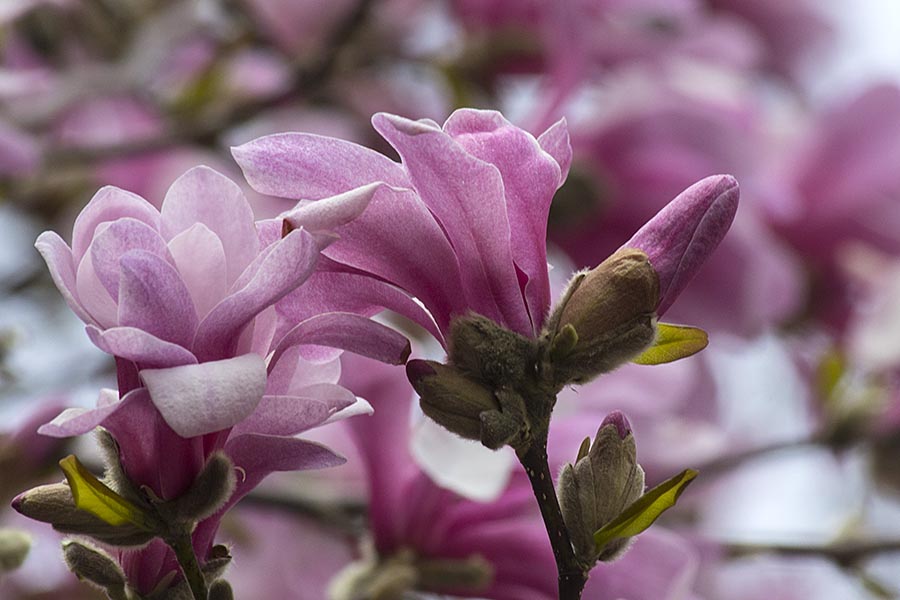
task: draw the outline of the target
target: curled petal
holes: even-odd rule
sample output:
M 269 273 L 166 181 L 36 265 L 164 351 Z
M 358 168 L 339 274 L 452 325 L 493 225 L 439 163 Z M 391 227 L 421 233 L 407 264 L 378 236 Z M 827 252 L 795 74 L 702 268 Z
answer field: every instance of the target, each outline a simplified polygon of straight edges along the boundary
M 308 231 L 330 231 L 353 220 L 362 214 L 376 193 L 384 184 L 376 182 L 327 198 L 312 202 L 304 203 L 284 215 L 284 221 L 293 229 L 301 227 Z
M 232 427 L 250 415 L 259 403 L 265 390 L 266 382 L 266 369 L 264 360 L 257 354 L 248 354 L 234 358 L 164 369 L 143 369 L 140 374 L 150 394 L 151 399 L 168 425 L 181 437 L 188 438 L 218 431 Z
M 79 407 L 67 408 L 48 423 L 42 425 L 38 430 L 38 434 L 60 438 L 82 435 L 91 431 L 101 424 L 111 415 L 121 408 L 135 396 L 134 391 L 128 393 L 120 400 L 116 391 L 109 389 L 102 389 L 96 408 L 90 409 Z
M 53 281 L 68 305 L 79 318 L 86 323 L 94 322 L 92 317 L 82 306 L 78 298 L 77 289 L 75 264 L 72 251 L 55 232 L 48 231 L 42 233 L 36 241 L 35 246 L 44 259 L 49 269 Z

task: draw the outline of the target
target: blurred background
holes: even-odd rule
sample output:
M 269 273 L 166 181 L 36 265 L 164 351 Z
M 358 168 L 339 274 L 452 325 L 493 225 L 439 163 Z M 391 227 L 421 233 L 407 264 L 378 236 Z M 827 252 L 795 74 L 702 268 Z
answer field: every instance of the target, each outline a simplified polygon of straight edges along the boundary
M 591 598 L 668 599 L 872 599 L 900 597 L 900 36 L 900 5 L 892 0 L 792 0 L 1 0 L 0 19 L 0 527 L 28 530 L 35 545 L 21 569 L 0 576 L 0 598 L 98 598 L 65 570 L 56 534 L 3 508 L 25 487 L 62 478 L 55 463 L 78 443 L 89 457 L 90 442 L 43 439 L 33 431 L 65 406 L 93 406 L 99 387 L 115 387 L 113 362 L 92 345 L 54 287 L 32 242 L 45 228 L 68 233 L 74 217 L 100 186 L 116 184 L 159 206 L 171 181 L 192 165 L 206 164 L 242 182 L 229 147 L 279 131 L 305 131 L 347 139 L 391 153 L 368 123 L 378 110 L 441 122 L 458 106 L 493 108 L 536 135 L 564 115 L 573 139 L 574 167 L 552 206 L 548 236 L 553 273 L 560 286 L 574 269 L 599 263 L 677 193 L 705 175 L 732 172 L 741 183 L 742 199 L 735 225 L 715 255 L 669 312 L 667 320 L 705 328 L 711 345 L 698 357 L 663 367 L 627 367 L 562 397 L 551 445 L 559 464 L 574 457 L 579 443 L 613 408 L 625 411 L 634 426 L 640 459 L 651 485 L 686 467 L 700 468 L 701 476 L 655 534 L 678 561 L 638 563 Z M 349 465 L 326 473 L 280 476 L 246 499 L 222 529 L 237 558 L 229 574 L 239 597 L 322 599 L 331 580 L 362 554 L 368 498 L 360 458 L 336 426 L 320 437 L 349 455 Z M 425 473 L 451 473 L 438 484 L 479 501 L 503 489 L 511 461 L 460 451 L 458 445 L 415 421 L 409 442 Z M 245 189 L 260 218 L 273 216 L 290 206 Z M 471 482 L 473 460 L 497 489 L 488 492 Z M 401 386 L 399 402 L 409 402 L 414 392 Z M 654 578 L 653 591 L 634 582 Z

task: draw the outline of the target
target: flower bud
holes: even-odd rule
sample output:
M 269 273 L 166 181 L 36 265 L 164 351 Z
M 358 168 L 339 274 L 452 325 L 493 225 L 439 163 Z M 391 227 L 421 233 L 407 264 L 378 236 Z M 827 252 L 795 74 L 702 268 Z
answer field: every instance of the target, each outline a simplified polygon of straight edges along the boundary
M 223 452 L 218 452 L 211 455 L 203 469 L 198 475 L 187 491 L 179 497 L 156 507 L 171 521 L 184 522 L 197 522 L 210 516 L 226 503 L 235 489 L 236 479 L 234 467 L 230 459 Z
M 480 441 L 492 450 L 501 447 L 518 434 L 524 427 L 524 408 L 513 392 L 504 390 L 504 397 L 510 396 L 507 408 L 500 402 L 493 391 L 462 373 L 459 369 L 433 361 L 412 360 L 407 363 L 407 376 L 420 397 L 420 406 L 427 416 L 450 431 L 464 438 Z
M 499 387 L 514 387 L 524 379 L 535 359 L 535 348 L 534 341 L 505 328 L 491 320 L 476 314 L 471 314 L 454 319 L 449 338 L 449 357 L 452 364 L 465 374 L 495 389 Z
M 573 278 L 563 300 L 549 319 L 542 338 L 558 384 L 582 383 L 611 370 L 637 355 L 651 344 L 655 337 L 655 308 L 658 302 L 658 279 L 644 252 L 633 249 L 621 249 L 590 271 L 576 274 Z
M 101 542 L 116 546 L 141 546 L 153 539 L 154 534 L 129 523 L 118 525 L 112 525 L 95 516 L 91 513 L 77 508 L 69 484 L 60 483 L 36 487 L 21 494 L 13 500 L 12 507 L 21 514 L 38 521 L 49 523 L 58 531 L 65 533 L 87 535 Z
M 659 316 L 666 311 L 721 241 L 730 227 L 736 213 L 739 199 L 739 185 L 731 175 L 718 175 L 705 178 L 689 187 L 668 204 L 639 230 L 623 247 L 640 249 L 645 253 L 659 277 L 659 301 L 656 311 Z
M 26 532 L 15 529 L 9 529 L 5 528 L 0 530 L 0 574 L 14 570 L 21 566 L 27 556 L 31 546 L 31 536 Z
M 64 559 L 68 567 L 80 580 L 85 581 L 107 591 L 110 598 L 125 598 L 126 576 L 115 560 L 105 552 L 92 546 L 73 540 L 67 540 L 62 543 Z
M 211 583 L 208 593 L 208 600 L 233 600 L 234 598 L 232 587 L 230 585 L 225 579 L 217 579 Z
M 571 537 L 577 558 L 583 565 L 592 566 L 597 560 L 610 561 L 619 557 L 627 548 L 629 539 L 617 539 L 610 543 L 598 553 L 593 534 L 607 523 L 618 517 L 621 511 L 640 497 L 644 488 L 644 472 L 637 463 L 635 442 L 628 422 L 622 413 L 615 411 L 604 419 L 590 448 L 586 454 L 579 452 L 580 457 L 574 465 L 568 463 L 562 470 L 557 486 L 562 514 Z

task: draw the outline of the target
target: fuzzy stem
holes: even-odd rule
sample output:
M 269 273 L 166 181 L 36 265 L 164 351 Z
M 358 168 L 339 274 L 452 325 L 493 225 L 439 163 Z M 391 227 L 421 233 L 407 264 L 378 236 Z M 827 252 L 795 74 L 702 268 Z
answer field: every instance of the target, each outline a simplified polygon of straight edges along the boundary
M 533 440 L 524 453 L 517 455 L 531 483 L 534 494 L 539 506 L 557 564 L 559 600 L 579 600 L 587 580 L 587 574 L 579 565 L 576 559 L 568 530 L 564 522 L 559 503 L 553 483 L 547 455 L 547 434 L 544 432 Z
M 166 543 L 170 546 L 175 553 L 176 557 L 195 600 L 207 600 L 208 596 L 207 584 L 194 551 L 191 538 L 189 533 L 179 533 L 170 538 L 166 539 Z

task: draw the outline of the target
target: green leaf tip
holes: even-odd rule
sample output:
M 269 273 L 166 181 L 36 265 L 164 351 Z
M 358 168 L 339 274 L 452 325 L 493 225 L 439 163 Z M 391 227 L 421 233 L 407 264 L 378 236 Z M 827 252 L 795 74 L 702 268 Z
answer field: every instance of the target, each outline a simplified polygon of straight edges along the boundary
M 607 544 L 616 539 L 632 537 L 641 533 L 650 527 L 662 513 L 673 506 L 689 483 L 697 477 L 699 471 L 687 469 L 677 475 L 659 484 L 640 497 L 627 508 L 617 517 L 593 534 L 594 539 L 598 553 L 602 551 Z
M 708 346 L 708 334 L 702 329 L 693 327 L 663 323 L 658 323 L 656 341 L 649 348 L 632 360 L 632 362 L 643 365 L 657 365 L 676 361 L 694 355 Z
M 150 518 L 141 508 L 121 496 L 99 480 L 72 454 L 58 462 L 69 484 L 76 507 L 81 510 L 88 512 L 107 523 L 114 526 L 130 524 L 147 531 L 153 530 Z

